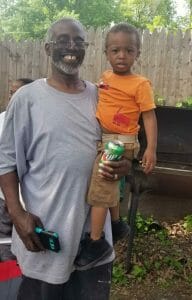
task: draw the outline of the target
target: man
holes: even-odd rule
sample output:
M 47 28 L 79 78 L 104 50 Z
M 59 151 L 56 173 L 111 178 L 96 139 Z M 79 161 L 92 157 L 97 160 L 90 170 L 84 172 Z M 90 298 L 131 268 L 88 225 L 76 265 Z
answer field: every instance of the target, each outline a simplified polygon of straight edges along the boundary
M 107 300 L 109 296 L 112 260 L 114 259 L 114 254 L 93 269 L 82 272 L 75 270 L 74 261 L 78 251 L 80 241 L 89 225 L 89 209 L 85 200 L 93 163 L 96 153 L 96 145 L 100 137 L 100 129 L 95 117 L 95 112 L 97 101 L 96 87 L 90 82 L 79 80 L 79 69 L 84 59 L 86 44 L 84 30 L 79 22 L 68 18 L 64 18 L 54 23 L 48 31 L 45 47 L 46 53 L 51 58 L 52 74 L 48 79 L 40 79 L 25 87 L 14 95 L 8 108 L 0 146 L 0 181 L 7 203 L 9 213 L 14 224 L 12 249 L 17 258 L 24 277 L 18 295 L 18 300 L 41 300 L 64 299 L 68 300 L 79 299 L 85 300 L 94 299 Z M 45 250 L 38 236 L 35 232 L 35 227 L 41 227 L 58 233 L 61 249 L 58 253 Z M 109 180 L 114 180 L 114 174 L 121 176 L 127 173 L 128 163 L 125 159 L 103 168 L 103 175 Z M 108 215 L 105 226 L 106 239 L 111 243 L 111 236 L 110 219 Z M 22 195 L 26 211 L 22 207 L 19 200 L 18 182 L 20 182 Z

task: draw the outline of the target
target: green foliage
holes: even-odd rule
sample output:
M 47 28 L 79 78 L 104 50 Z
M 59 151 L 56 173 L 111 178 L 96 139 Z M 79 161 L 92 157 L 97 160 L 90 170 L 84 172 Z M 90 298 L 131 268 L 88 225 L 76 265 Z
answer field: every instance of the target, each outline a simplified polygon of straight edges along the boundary
M 190 283 L 188 284 L 192 286 L 192 275 L 189 275 L 187 278 L 187 282 Z
M 0 36 L 17 39 L 17 40 L 29 38 L 43 38 L 48 28 L 52 22 L 62 17 L 67 16 L 77 18 L 86 26 L 91 26 L 95 27 L 102 26 L 106 26 L 115 21 L 118 22 L 121 18 L 117 4 L 120 1 L 112 0 L 108 0 L 104 1 L 100 0 L 93 1 L 89 0 L 71 0 L 67 1 L 63 0 L 59 0 L 55 1 L 51 0 L 15 0 L 5 1 L 0 0 L 0 7 L 4 8 L 0 11 L 1 25 Z
M 181 108 L 187 108 L 192 109 L 192 97 L 188 97 L 188 98 L 182 101 L 183 102 L 178 102 L 176 103 L 176 107 Z
M 128 277 L 125 269 L 121 263 L 117 264 L 117 263 L 113 266 L 112 279 L 113 283 L 116 284 L 123 286 L 125 286 L 127 283 L 128 285 Z M 146 267 L 141 265 L 135 264 L 132 269 L 130 274 L 132 279 L 136 279 L 136 280 L 140 281 L 145 278 L 145 277 L 147 273 L 147 269 Z
M 167 280 L 167 278 L 161 278 L 163 277 L 157 279 L 157 281 L 158 285 L 163 289 L 168 289 L 169 287 L 170 285 L 171 287 L 171 281 L 173 280 Z
M 154 98 L 155 100 L 156 105 L 164 106 L 165 104 L 165 99 L 161 96 L 159 94 L 155 94 Z
M 79 17 L 73 11 L 69 11 L 63 7 L 62 2 L 64 1 L 56 1 L 58 2 L 47 0 L 20 0 L 14 1 L 12 0 L 4 11 L 1 15 L 1 36 L 4 37 L 13 38 L 17 40 L 31 38 L 43 38 L 50 24 L 57 19 L 63 16 L 70 16 L 75 18 Z
M 136 220 L 136 228 L 138 233 L 147 233 L 149 231 L 149 227 L 152 223 L 153 222 L 153 218 L 151 217 L 144 218 L 140 213 L 137 213 Z
M 189 232 L 192 232 L 192 215 L 189 215 L 184 218 L 184 222 L 183 225 L 185 229 Z
M 70 16 L 78 19 L 87 27 L 106 27 L 111 24 L 126 21 L 135 25 L 139 28 L 147 28 L 152 31 L 157 28 L 164 28 L 173 29 L 181 27 L 184 28 L 191 28 L 191 7 L 189 3 L 187 15 L 183 17 L 175 17 L 175 11 L 174 0 L 93 0 L 56 0 L 0 0 L 0 38 L 13 38 L 17 40 L 31 38 L 43 38 L 46 31 L 52 22 L 64 16 Z
M 168 238 L 168 234 L 166 229 L 163 229 L 159 231 L 155 233 L 155 234 L 157 238 L 161 243 L 162 246 L 171 246 L 172 243 L 171 242 Z
M 94 1 L 90 0 L 89 1 L 85 0 L 80 0 L 82 1 L 76 1 L 80 3 L 79 4 L 78 8 L 75 9 L 75 12 L 79 13 L 79 19 L 85 26 L 90 27 L 90 26 L 97 27 L 104 27 L 111 24 L 111 22 L 116 22 L 114 23 L 121 21 L 122 16 L 120 13 L 119 9 L 118 4 L 120 1 L 108 0 L 102 1 L 104 0 L 98 0 Z
M 160 261 L 155 261 L 154 264 L 154 266 L 156 270 L 160 270 L 162 266 L 162 262 Z
M 125 270 L 122 265 L 123 264 L 116 264 L 113 266 L 112 279 L 113 283 L 122 285 L 126 285 L 128 281 L 128 279 L 126 275 Z
M 176 272 L 180 272 L 183 268 L 183 264 L 176 258 L 172 256 L 165 256 L 163 259 L 163 261 L 165 264 L 166 265 L 169 267 L 170 267 L 176 271 Z
M 188 228 L 192 232 L 192 215 L 185 217 L 183 222 L 179 222 L 177 225 L 179 230 L 175 230 L 175 224 L 169 225 L 165 223 L 163 228 L 155 231 L 156 232 L 151 231 L 151 227 L 155 222 L 152 217 L 144 218 L 141 214 L 137 214 L 137 229 L 139 233 L 135 238 L 133 260 L 134 263 L 131 272 L 127 274 L 125 267 L 122 263 L 122 254 L 126 250 L 127 241 L 125 244 L 121 243 L 119 245 L 120 249 L 119 253 L 117 247 L 117 256 L 113 271 L 113 282 L 118 288 L 123 286 L 123 287 L 128 289 L 134 285 L 140 286 L 142 281 L 142 285 L 148 285 L 150 280 L 154 281 L 153 283 L 161 289 L 166 290 L 173 287 L 181 280 L 185 281 L 186 285 L 192 287 L 192 278 L 191 274 L 192 264 L 192 260 L 190 256 L 190 239 L 186 237 L 192 236 L 184 230 L 183 227 Z M 181 231 L 183 240 L 188 241 L 187 249 L 185 243 L 182 242 L 181 237 Z
M 131 270 L 131 275 L 133 275 L 135 279 L 139 280 L 140 282 L 144 277 L 145 279 L 145 277 L 147 273 L 147 271 L 145 267 L 141 265 L 134 265 L 132 271 Z
M 175 105 L 177 108 L 185 108 L 192 109 L 192 97 L 188 97 L 184 99 L 177 102 Z M 166 105 L 166 101 L 165 100 L 162 96 L 157 93 L 156 93 L 154 97 L 156 105 L 160 106 L 164 106 Z
M 166 27 L 169 28 L 171 23 L 172 23 L 175 12 L 175 9 L 174 4 L 172 0 L 160 0 L 162 1 L 156 0 L 122 0 L 120 4 L 120 8 L 123 15 L 126 20 L 134 24 L 138 27 L 143 28 L 148 28 L 150 29 Z

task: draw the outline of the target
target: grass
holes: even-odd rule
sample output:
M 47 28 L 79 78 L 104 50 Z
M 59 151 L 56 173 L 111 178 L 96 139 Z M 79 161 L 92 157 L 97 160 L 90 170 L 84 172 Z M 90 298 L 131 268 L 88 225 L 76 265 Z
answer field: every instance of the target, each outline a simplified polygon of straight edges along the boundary
M 125 267 L 127 242 L 126 240 L 121 241 L 115 246 L 116 254 L 116 259 L 114 264 L 112 293 L 116 295 L 126 295 L 127 299 L 146 299 L 144 300 L 153 299 L 151 293 L 157 292 L 158 295 L 162 294 L 164 296 L 170 294 L 174 298 L 174 294 L 179 295 L 180 293 L 188 296 L 192 294 L 192 252 L 191 248 L 192 236 L 192 215 L 189 215 L 179 222 L 170 224 L 164 222 L 160 224 L 151 217 L 145 218 L 138 213 L 136 222 L 137 232 L 134 242 L 133 258 L 132 260 L 133 266 L 131 272 L 127 274 Z M 180 298 L 184 300 L 189 298 Z M 144 298 L 140 298 L 142 294 Z M 134 293 L 134 298 L 132 298 Z

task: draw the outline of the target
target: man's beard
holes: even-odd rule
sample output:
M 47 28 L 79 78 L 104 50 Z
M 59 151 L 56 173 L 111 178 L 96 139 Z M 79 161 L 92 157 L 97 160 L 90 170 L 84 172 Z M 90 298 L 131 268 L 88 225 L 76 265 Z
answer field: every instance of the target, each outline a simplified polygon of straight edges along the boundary
M 52 55 L 51 62 L 56 68 L 58 71 L 64 74 L 71 75 L 77 74 L 81 65 L 83 61 L 84 55 L 81 58 L 79 57 L 75 59 L 77 60 L 73 61 L 69 61 L 67 62 L 63 60 L 65 59 L 61 59 L 61 56 L 56 53 L 54 54 L 56 55 Z
M 72 75 L 76 74 L 76 72 L 77 74 L 81 65 L 80 63 L 76 64 L 72 63 L 64 63 L 60 61 L 57 62 L 52 59 L 52 63 L 56 68 L 59 71 L 65 74 Z

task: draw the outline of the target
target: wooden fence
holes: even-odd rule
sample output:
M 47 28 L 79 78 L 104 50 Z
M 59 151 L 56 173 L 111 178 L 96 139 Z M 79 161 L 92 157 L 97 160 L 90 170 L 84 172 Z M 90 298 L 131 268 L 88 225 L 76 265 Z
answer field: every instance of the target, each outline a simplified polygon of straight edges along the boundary
M 142 48 L 141 54 L 134 67 L 134 71 L 148 77 L 152 82 L 156 97 L 165 98 L 165 105 L 174 105 L 177 101 L 185 99 L 192 96 L 192 31 L 188 30 L 184 34 L 180 31 L 173 33 L 162 30 L 158 32 L 156 31 L 152 33 L 146 30 L 141 33 Z M 44 50 L 44 42 L 37 40 L 35 41 L 29 40 L 21 42 L 6 41 L 0 42 L 0 110 L 4 109 L 8 96 L 9 86 L 12 80 L 21 77 L 28 77 L 35 79 L 42 77 L 46 77 L 49 72 L 49 61 Z M 93 82 L 97 81 L 102 71 L 110 67 L 107 62 L 104 53 L 104 40 L 106 32 L 99 28 L 97 30 L 89 29 L 88 34 L 88 40 L 90 44 L 87 50 L 85 61 L 81 69 L 81 77 Z

